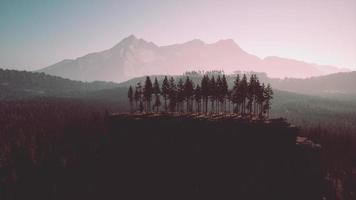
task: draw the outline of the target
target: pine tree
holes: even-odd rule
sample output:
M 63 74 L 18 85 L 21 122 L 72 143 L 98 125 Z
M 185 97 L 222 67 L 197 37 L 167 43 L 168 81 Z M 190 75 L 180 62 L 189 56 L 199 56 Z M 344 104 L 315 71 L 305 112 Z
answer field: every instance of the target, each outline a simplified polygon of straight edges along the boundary
M 241 93 L 240 88 L 241 90 L 240 83 L 240 78 L 239 74 L 237 74 L 236 79 L 235 79 L 233 87 L 231 96 L 231 100 L 233 104 L 233 107 L 234 113 L 239 113 L 239 106 L 241 97 Z
M 138 101 L 139 105 L 139 111 L 142 112 L 143 112 L 143 103 L 142 92 L 143 94 L 142 89 L 141 82 L 137 83 L 135 95 L 135 101 Z
M 259 107 L 260 103 L 259 100 L 262 86 L 261 85 L 259 80 L 257 76 L 255 74 L 255 78 L 254 95 L 253 94 L 254 102 L 254 107 L 253 112 L 255 116 L 259 116 Z
M 202 95 L 201 88 L 199 84 L 198 83 L 194 91 L 194 96 L 196 104 L 196 112 L 199 113 L 201 112 L 201 105 Z
M 226 103 L 229 102 L 228 112 L 231 112 L 230 105 L 232 102 L 233 108 L 233 112 L 239 114 L 244 115 L 248 113 L 250 117 L 257 116 L 262 119 L 265 114 L 268 118 L 271 106 L 271 101 L 273 97 L 273 91 L 269 83 L 266 88 L 265 85 L 260 83 L 256 74 L 252 74 L 247 82 L 247 77 L 245 73 L 240 81 L 240 74 L 237 75 L 231 90 L 229 89 L 225 75 L 218 74 L 217 79 L 213 76 L 210 79 L 208 75 L 204 75 L 201 81 L 201 85 L 197 84 L 195 88 L 192 80 L 187 76 L 184 82 L 182 78 L 179 78 L 177 86 L 173 77 L 168 80 L 167 76 L 163 81 L 162 90 L 156 77 L 153 84 L 148 76 L 146 79 L 143 89 L 140 82 L 137 85 L 135 91 L 133 91 L 132 86 L 129 87 L 127 95 L 130 102 L 130 109 L 133 113 L 133 101 L 135 101 L 136 108 L 141 112 L 145 109 L 147 113 L 151 111 L 151 105 L 152 95 L 154 95 L 153 111 L 158 112 L 161 105 L 161 93 L 165 101 L 166 105 L 169 100 L 169 111 L 172 112 L 178 111 L 183 112 L 193 112 L 194 105 L 195 103 L 195 112 L 203 112 L 206 114 L 209 112 L 208 105 L 210 99 L 210 103 L 211 113 L 221 112 L 226 113 Z M 186 108 L 184 105 L 186 101 Z M 248 112 L 245 111 L 247 107 Z
M 226 101 L 229 97 L 228 98 L 229 93 L 228 90 L 228 86 L 227 82 L 226 77 L 224 74 L 222 77 L 222 90 L 221 88 L 222 92 L 221 90 L 222 95 L 221 93 L 223 100 L 223 109 L 224 107 L 223 111 L 226 112 Z
M 159 94 L 157 95 L 161 94 L 161 91 L 157 78 L 155 78 L 153 86 L 153 94 Z
M 216 93 L 217 89 L 216 91 L 216 82 L 214 76 L 212 76 L 212 77 L 209 81 L 209 95 L 211 103 L 211 112 L 214 113 L 215 111 L 215 107 Z
M 184 91 L 185 93 L 184 88 L 184 84 L 182 79 L 181 78 L 178 80 L 177 89 L 177 111 L 182 112 L 184 111 L 184 107 L 183 103 L 184 105 L 185 96 Z
M 254 93 L 255 89 L 254 90 L 255 84 L 255 78 L 253 74 L 250 77 L 249 82 L 247 84 L 246 99 L 247 97 L 247 106 L 249 114 L 250 116 L 252 113 L 252 109 L 254 97 Z
M 174 78 L 172 76 L 169 81 L 169 87 L 168 91 L 169 105 L 170 111 L 173 112 L 175 111 L 176 103 L 177 93 L 177 89 Z
M 157 78 L 155 78 L 153 86 L 153 93 L 155 96 L 155 101 L 153 106 L 156 110 L 157 113 L 159 109 L 159 108 L 161 105 L 160 96 L 161 92 L 159 84 Z
M 265 86 L 263 83 L 259 88 L 257 95 L 258 110 L 258 114 L 259 118 L 262 118 L 263 114 L 263 105 L 265 100 L 264 96 L 265 90 Z
M 194 87 L 193 82 L 188 78 L 190 77 L 186 77 L 186 79 L 184 85 L 184 96 L 186 100 L 187 106 L 186 104 L 186 108 L 187 112 L 192 112 L 192 98 L 194 94 Z
M 155 94 L 155 99 L 154 106 L 156 109 L 156 113 L 160 112 L 159 111 L 160 105 L 161 107 L 161 102 L 159 94 Z
M 136 112 L 138 110 L 138 106 L 140 99 L 140 94 L 138 89 L 137 88 L 136 86 L 135 93 L 134 94 L 135 106 Z
M 219 108 L 220 108 L 224 98 L 222 88 L 222 81 L 220 75 L 218 75 L 216 82 L 215 94 L 215 98 L 217 103 L 216 108 L 217 112 L 219 112 Z
M 133 102 L 134 98 L 133 95 L 133 91 L 132 86 L 130 86 L 128 91 L 128 95 L 130 106 L 130 111 L 132 114 L 133 110 Z
M 144 92 L 143 90 L 144 97 L 146 104 L 146 112 L 150 112 L 151 110 L 151 99 L 152 101 L 153 88 L 152 83 L 150 77 L 147 76 L 146 79 L 144 87 Z
M 239 90 L 241 95 L 240 99 L 241 98 L 242 105 L 241 114 L 244 115 L 245 115 L 246 111 L 245 112 L 246 105 L 246 101 L 248 88 L 248 84 L 246 75 L 244 74 L 240 84 L 240 88 Z
M 168 109 L 167 105 L 167 101 L 169 93 L 169 89 L 170 85 L 167 77 L 166 75 L 165 77 L 162 84 L 162 95 L 164 99 L 164 107 L 166 113 Z
M 271 105 L 271 101 L 273 97 L 273 92 L 272 88 L 270 84 L 268 84 L 265 90 L 264 95 L 265 102 L 264 109 L 264 113 L 267 113 L 267 117 L 269 117 Z
M 227 94 L 228 108 L 228 113 L 231 113 L 231 106 L 232 98 L 233 90 L 228 90 Z
M 206 75 L 204 75 L 201 82 L 201 92 L 203 99 L 204 105 L 203 105 L 205 109 L 204 110 L 205 114 L 209 113 L 208 112 L 208 106 L 209 90 L 209 77 Z

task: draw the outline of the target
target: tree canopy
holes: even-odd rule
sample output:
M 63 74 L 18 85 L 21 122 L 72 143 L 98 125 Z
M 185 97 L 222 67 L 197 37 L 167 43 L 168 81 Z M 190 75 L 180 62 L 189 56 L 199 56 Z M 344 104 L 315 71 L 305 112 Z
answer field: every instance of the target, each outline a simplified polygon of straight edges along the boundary
M 138 83 L 134 92 L 131 85 L 128 92 L 128 97 L 131 104 L 135 100 L 135 109 L 140 112 L 179 112 L 213 114 L 218 113 L 222 114 L 233 113 L 246 117 L 252 117 L 265 118 L 269 116 L 271 105 L 271 101 L 273 97 L 273 91 L 271 85 L 264 86 L 264 83 L 261 84 L 256 74 L 252 74 L 248 79 L 244 73 L 241 79 L 238 73 L 233 84 L 230 88 L 224 74 L 204 74 L 199 83 L 195 86 L 193 81 L 189 76 L 181 77 L 176 81 L 174 77 L 169 78 L 165 76 L 160 87 L 159 81 L 155 77 L 153 85 L 150 77 L 146 76 L 145 84 Z M 161 110 L 161 99 L 164 99 L 164 106 Z M 152 96 L 154 96 L 154 102 L 151 106 Z

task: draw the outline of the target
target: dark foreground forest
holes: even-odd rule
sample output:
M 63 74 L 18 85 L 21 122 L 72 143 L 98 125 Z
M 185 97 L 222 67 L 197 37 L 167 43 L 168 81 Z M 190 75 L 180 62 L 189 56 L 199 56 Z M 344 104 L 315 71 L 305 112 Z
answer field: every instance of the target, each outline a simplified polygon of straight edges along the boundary
M 324 196 L 330 199 L 352 199 L 354 188 L 352 176 L 351 149 L 352 137 L 345 135 L 335 135 L 322 128 L 303 131 L 290 127 L 281 120 L 272 120 L 270 125 L 262 121 L 250 121 L 225 118 L 220 119 L 218 114 L 208 117 L 204 115 L 194 117 L 188 114 L 175 117 L 163 117 L 110 115 L 100 103 L 87 101 L 60 99 L 44 99 L 40 100 L 8 102 L 1 102 L 1 133 L 0 194 L 2 199 L 115 199 L 119 197 L 126 199 L 139 199 L 153 195 L 157 199 L 179 199 L 185 198 L 217 199 L 214 197 L 240 197 L 244 199 L 261 199 L 263 195 L 267 199 L 319 199 Z M 296 134 L 311 134 L 316 142 L 322 142 L 321 146 L 297 136 Z
M 118 87 L 112 83 L 89 83 L 75 82 L 41 74 L 24 72 L 2 71 L 0 91 L 0 199 L 102 199 L 111 195 L 118 197 L 125 194 L 119 192 L 126 188 L 132 195 L 137 194 L 140 188 L 145 191 L 146 186 L 154 191 L 155 182 L 143 182 L 135 191 L 129 190 L 127 185 L 118 183 L 123 177 L 119 174 L 127 172 L 118 166 L 126 160 L 119 154 L 129 151 L 120 144 L 121 133 L 126 133 L 118 127 L 121 120 L 117 121 L 111 114 L 121 112 L 131 112 L 127 94 L 129 87 Z M 296 179 L 292 182 L 284 180 L 280 190 L 280 197 L 284 195 L 282 188 L 294 190 L 287 199 L 309 194 L 325 197 L 332 200 L 351 200 L 355 198 L 356 184 L 356 149 L 355 102 L 345 101 L 304 95 L 275 90 L 272 102 L 271 118 L 284 117 L 299 128 L 297 140 L 299 144 L 304 144 L 295 149 L 302 149 L 306 146 L 305 156 L 321 163 L 319 168 L 317 164 L 310 165 L 310 170 L 316 170 L 322 177 L 321 183 L 310 186 L 307 178 L 301 175 L 300 182 Z M 277 191 L 269 187 L 262 189 L 267 182 L 256 186 L 254 180 L 271 180 L 266 174 L 256 173 L 265 167 L 265 160 L 259 160 L 262 162 L 244 171 L 237 163 L 236 169 L 256 177 L 244 176 L 246 183 L 242 188 L 238 185 L 237 193 L 242 196 L 256 191 L 256 195 Z M 272 132 L 266 129 L 256 141 L 246 138 L 230 139 L 247 149 L 235 154 L 249 160 L 262 157 L 252 153 L 251 159 L 247 150 L 260 151 L 260 145 L 267 149 L 266 152 L 272 151 L 274 147 L 260 142 L 270 143 L 271 138 L 265 138 Z M 140 134 L 154 134 L 146 140 L 151 142 L 146 144 L 144 154 L 130 149 L 133 159 L 156 151 L 154 144 L 162 140 L 153 132 L 143 128 Z M 211 147 L 222 151 L 210 152 L 213 159 L 224 153 L 233 157 L 232 152 L 226 153 L 223 145 L 217 144 Z M 223 165 L 219 166 L 209 164 L 206 169 L 209 173 L 217 169 L 221 172 L 227 173 L 229 169 L 220 170 Z M 203 155 L 187 149 L 180 159 L 187 158 L 191 155 Z M 172 133 L 172 127 L 162 125 L 161 133 L 168 134 Z M 231 90 L 236 76 L 226 76 Z M 226 107 L 230 115 L 235 115 L 231 105 L 226 100 Z M 190 76 L 194 84 L 201 82 L 201 76 Z M 291 169 L 289 177 L 304 172 Z M 136 86 L 139 81 L 144 83 L 146 76 L 129 84 Z M 191 185 L 184 190 L 186 195 L 195 187 Z M 138 163 L 136 167 L 148 166 L 150 162 Z M 200 195 L 213 194 L 200 189 Z M 164 111 L 164 100 L 161 98 L 161 111 Z M 216 192 L 228 188 L 216 186 Z M 185 183 L 200 183 L 198 178 L 195 182 L 190 180 Z M 220 114 L 207 113 L 211 118 Z M 123 167 L 135 169 L 127 163 Z M 303 163 L 295 160 L 293 166 Z M 205 188 L 214 186 L 211 181 Z M 211 175 L 212 180 L 222 180 Z M 167 154 L 174 152 L 173 149 L 168 149 Z M 309 191 L 305 186 L 311 187 L 314 191 Z M 196 148 L 196 143 L 187 145 Z M 162 85 L 163 77 L 157 81 Z M 174 171 L 184 170 L 182 166 Z M 283 167 L 277 162 L 273 165 Z M 156 159 L 163 158 L 161 153 Z M 139 160 L 130 160 L 133 164 Z M 216 104 L 225 105 L 215 100 Z M 212 104 L 209 99 L 209 110 Z M 132 106 L 136 110 L 135 101 Z M 186 105 L 181 107 L 187 111 Z M 203 159 L 201 163 L 209 162 Z M 164 190 L 160 195 L 165 196 Z M 250 111 L 246 109 L 247 116 Z M 137 147 L 138 143 L 131 146 Z M 166 188 L 170 185 L 162 185 Z M 299 191 L 294 193 L 297 187 Z
M 15 130 L 16 124 L 9 124 L 8 134 L 2 134 L 1 199 L 144 199 L 239 199 L 319 199 L 326 194 L 328 182 L 323 179 L 325 173 L 321 168 L 319 147 L 308 144 L 296 145 L 297 128 L 291 127 L 283 120 L 253 121 L 238 118 L 237 115 L 221 116 L 155 114 L 147 115 L 115 115 L 111 116 L 106 113 L 91 113 L 80 103 L 57 102 L 57 108 L 62 107 L 61 103 L 65 103 L 72 112 L 54 110 L 55 116 L 48 115 L 44 118 L 33 119 L 27 122 L 23 130 Z M 49 121 L 49 126 L 42 129 L 34 128 L 41 121 Z M 44 105 L 41 112 L 55 108 Z M 63 126 L 51 127 L 53 121 Z M 26 108 L 32 110 L 35 103 Z M 21 110 L 26 109 L 23 103 Z M 27 120 L 32 118 L 26 115 Z

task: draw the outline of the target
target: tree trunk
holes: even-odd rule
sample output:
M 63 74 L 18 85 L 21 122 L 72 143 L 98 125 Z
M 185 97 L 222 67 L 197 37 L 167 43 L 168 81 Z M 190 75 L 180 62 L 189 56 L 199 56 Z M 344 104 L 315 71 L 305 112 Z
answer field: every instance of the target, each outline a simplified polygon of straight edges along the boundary
M 167 97 L 165 95 L 164 99 L 165 103 L 165 112 L 167 112 Z

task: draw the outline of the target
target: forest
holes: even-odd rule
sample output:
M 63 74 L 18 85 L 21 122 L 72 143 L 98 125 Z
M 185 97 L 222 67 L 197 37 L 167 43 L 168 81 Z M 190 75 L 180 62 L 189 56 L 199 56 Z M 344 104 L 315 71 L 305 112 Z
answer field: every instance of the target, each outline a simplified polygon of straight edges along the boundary
M 180 77 L 176 83 L 175 78 L 165 76 L 161 87 L 156 77 L 153 84 L 149 76 L 147 76 L 143 87 L 139 81 L 134 90 L 131 85 L 128 90 L 128 97 L 130 104 L 131 112 L 134 110 L 142 112 L 152 112 L 150 111 L 160 112 L 162 103 L 161 100 L 163 98 L 164 102 L 163 104 L 164 112 L 185 112 L 190 113 L 194 112 L 199 113 L 228 113 L 232 112 L 244 116 L 255 116 L 259 118 L 268 117 L 271 106 L 271 101 L 273 97 L 273 91 L 271 85 L 261 84 L 256 74 L 252 74 L 248 81 L 245 73 L 240 80 L 240 75 L 236 76 L 232 89 L 229 89 L 226 77 L 224 74 L 222 76 L 218 75 L 215 81 L 215 76 L 204 75 L 201 80 L 201 83 L 195 86 L 192 80 L 187 75 L 184 81 Z

